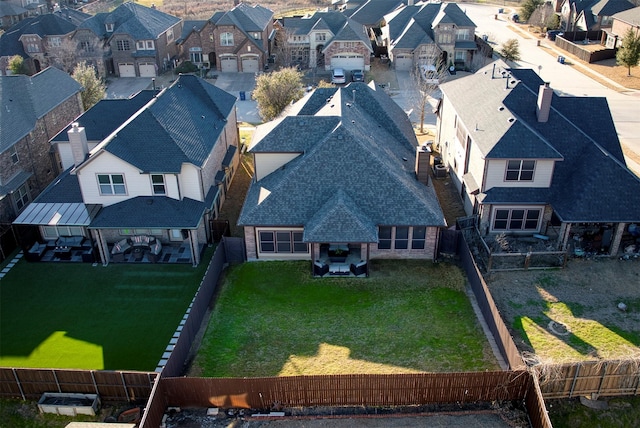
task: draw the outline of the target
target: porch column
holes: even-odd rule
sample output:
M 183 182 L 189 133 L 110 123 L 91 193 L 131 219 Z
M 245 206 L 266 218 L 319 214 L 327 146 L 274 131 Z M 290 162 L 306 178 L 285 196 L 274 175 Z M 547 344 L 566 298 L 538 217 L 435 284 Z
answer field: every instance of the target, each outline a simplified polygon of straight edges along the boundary
M 570 236 L 571 227 L 571 223 L 567 223 L 563 222 L 561 225 L 559 236 L 561 246 L 562 250 L 566 250 L 568 246 L 568 240 Z
M 189 229 L 189 240 L 191 249 L 192 257 L 192 264 L 194 268 L 199 264 L 200 260 L 200 256 L 199 247 L 198 243 L 197 230 Z
M 616 227 L 616 231 L 614 236 L 610 247 L 609 254 L 611 256 L 615 256 L 618 252 L 621 241 L 622 236 L 624 232 L 627 223 L 618 223 Z
M 318 260 L 320 256 L 320 244 L 318 243 L 311 243 L 311 255 L 312 261 Z
M 103 266 L 107 266 L 110 260 L 109 257 L 109 253 L 107 244 L 104 239 L 100 230 L 93 230 L 90 232 L 94 235 L 94 240 L 97 244 L 100 257 L 103 263 Z

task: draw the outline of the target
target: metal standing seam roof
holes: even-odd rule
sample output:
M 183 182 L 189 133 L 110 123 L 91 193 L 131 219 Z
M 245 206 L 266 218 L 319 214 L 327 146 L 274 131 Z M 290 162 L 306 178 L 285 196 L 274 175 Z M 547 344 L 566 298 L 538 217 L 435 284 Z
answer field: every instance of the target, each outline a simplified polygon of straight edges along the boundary
M 100 209 L 100 205 L 86 205 L 83 203 L 45 203 L 31 202 L 13 223 L 15 224 L 32 225 L 67 226 L 89 226 L 89 225 Z

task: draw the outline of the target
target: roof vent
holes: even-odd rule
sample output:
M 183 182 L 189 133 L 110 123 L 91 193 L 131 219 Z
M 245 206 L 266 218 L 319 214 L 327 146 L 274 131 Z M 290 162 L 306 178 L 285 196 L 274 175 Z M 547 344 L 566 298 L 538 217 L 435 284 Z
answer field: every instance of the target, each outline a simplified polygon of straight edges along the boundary
M 498 109 L 498 111 L 504 111 L 505 107 L 503 106 L 499 106 Z
M 343 137 L 340 133 L 338 136 L 337 134 L 337 139 L 340 140 L 344 139 L 343 138 Z
M 509 123 L 513 123 L 515 120 L 515 118 L 513 117 L 509 117 L 508 120 Z
M 351 123 L 354 124 L 355 124 L 355 120 L 352 120 Z
M 150 198 L 146 200 L 146 204 L 148 205 L 152 205 L 154 203 L 153 199 Z

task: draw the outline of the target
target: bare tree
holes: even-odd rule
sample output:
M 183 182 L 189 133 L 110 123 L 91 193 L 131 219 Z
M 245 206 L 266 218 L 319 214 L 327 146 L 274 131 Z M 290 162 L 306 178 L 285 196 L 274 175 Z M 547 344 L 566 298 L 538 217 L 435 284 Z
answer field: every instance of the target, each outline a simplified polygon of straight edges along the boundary
M 411 72 L 411 79 L 416 91 L 412 91 L 413 95 L 410 102 L 419 113 L 420 121 L 420 132 L 424 134 L 424 123 L 426 114 L 432 107 L 429 100 L 433 98 L 433 94 L 439 89 L 439 84 L 445 80 L 448 75 L 446 67 L 440 59 L 434 64 L 418 64 Z
M 531 26 L 538 27 L 539 31 L 544 31 L 547 26 L 550 17 L 555 14 L 553 7 L 550 2 L 549 3 L 545 3 L 537 7 L 531 14 L 528 20 L 528 22 Z
M 280 27 L 277 31 L 275 37 L 273 53 L 275 54 L 275 63 L 277 67 L 291 67 L 294 61 L 294 55 L 298 57 L 297 53 L 298 48 L 294 42 L 294 31 L 288 28 Z M 307 62 L 306 66 L 308 66 L 308 52 L 307 55 Z
M 94 66 L 102 77 L 105 74 L 104 65 L 104 57 L 106 50 L 99 39 L 95 38 L 83 40 L 79 40 L 68 38 L 63 38 L 58 46 L 50 46 L 49 49 L 50 60 L 52 65 L 70 74 L 80 62 L 85 62 Z

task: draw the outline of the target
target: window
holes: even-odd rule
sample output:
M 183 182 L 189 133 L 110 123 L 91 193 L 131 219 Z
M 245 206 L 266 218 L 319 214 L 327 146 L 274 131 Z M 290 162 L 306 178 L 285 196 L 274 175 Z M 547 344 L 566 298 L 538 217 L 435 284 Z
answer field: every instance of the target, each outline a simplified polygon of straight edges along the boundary
M 38 52 L 40 51 L 39 47 L 37 43 L 29 43 L 27 46 L 27 51 L 31 53 Z
M 425 247 L 426 227 L 422 226 L 417 227 L 413 227 L 413 231 L 411 245 L 411 249 L 424 249 Z
M 99 174 L 97 175 L 101 195 L 126 195 L 126 187 L 124 181 L 124 176 L 121 174 Z
M 116 43 L 118 52 L 119 51 L 129 51 L 130 49 L 130 45 L 129 40 L 118 40 Z
M 259 233 L 260 245 L 260 252 L 265 253 L 309 253 L 308 244 L 303 242 L 303 231 L 260 231 Z
M 11 147 L 10 156 L 13 164 L 17 164 L 19 161 L 19 157 L 16 146 L 15 145 Z
M 234 45 L 233 34 L 229 32 L 224 32 L 226 33 L 222 33 L 220 37 L 222 47 L 223 46 L 232 46 Z
M 262 40 L 262 33 L 258 32 L 254 32 L 252 33 L 251 34 L 252 38 L 256 40 Z
M 14 202 L 18 211 L 21 211 L 29 202 L 29 193 L 28 184 L 26 183 L 13 192 L 13 196 Z
M 164 176 L 160 174 L 152 174 L 151 177 L 153 192 L 154 195 L 165 195 L 166 193 L 166 189 L 164 180 Z
M 94 52 L 94 44 L 89 41 L 81 41 L 80 44 L 80 49 L 85 52 Z
M 451 44 L 452 42 L 452 34 L 448 33 L 440 33 L 438 37 L 438 42 L 441 44 Z
M 61 41 L 60 37 L 51 37 L 48 42 L 50 47 L 60 47 L 61 45 Z
M 456 40 L 470 40 L 470 29 L 459 29 L 457 30 L 456 31 Z
M 408 249 L 408 239 L 409 227 L 396 227 L 395 241 L 394 244 L 395 249 Z
M 169 43 L 173 41 L 174 39 L 174 33 L 173 28 L 169 28 L 171 29 L 168 29 L 166 34 L 167 36 L 167 42 Z
M 315 40 L 318 41 L 325 41 L 326 39 L 326 34 L 324 33 L 316 33 L 315 36 Z
M 464 61 L 466 57 L 466 53 L 465 51 L 457 50 L 454 55 L 455 55 L 455 61 Z
M 136 49 L 139 50 L 154 50 L 154 44 L 153 40 L 144 40 L 140 41 L 136 41 Z
M 110 33 L 114 31 L 114 24 L 112 23 L 108 23 L 106 24 L 105 25 L 106 31 Z
M 193 47 L 189 49 L 190 53 L 190 59 L 192 63 L 202 63 L 202 48 L 200 47 Z
M 534 172 L 535 168 L 535 161 L 531 160 L 507 160 L 507 166 L 505 178 L 506 181 L 533 181 Z
M 379 226 L 379 232 L 378 249 L 391 249 L 391 244 L 392 228 L 388 226 Z
M 540 216 L 542 211 L 538 208 L 533 209 L 521 208 L 515 209 L 496 209 L 494 215 L 493 226 L 493 230 L 516 231 L 522 230 L 531 231 L 538 230 Z

